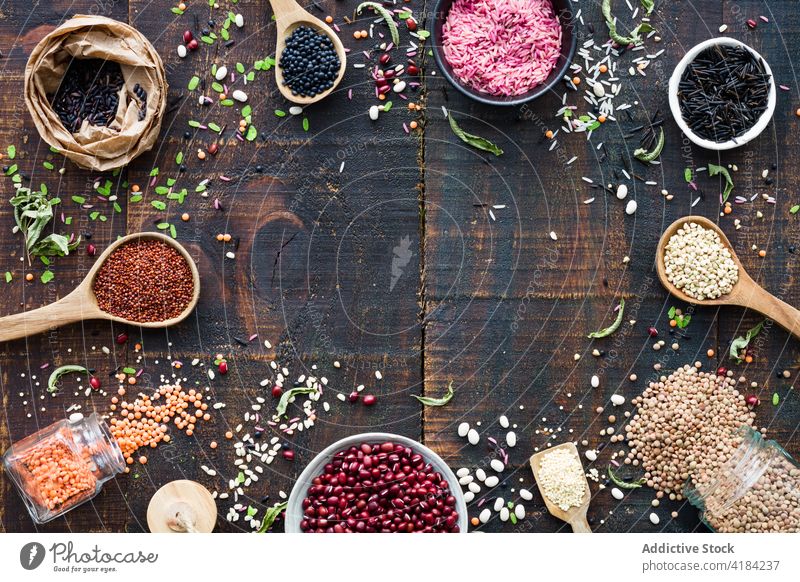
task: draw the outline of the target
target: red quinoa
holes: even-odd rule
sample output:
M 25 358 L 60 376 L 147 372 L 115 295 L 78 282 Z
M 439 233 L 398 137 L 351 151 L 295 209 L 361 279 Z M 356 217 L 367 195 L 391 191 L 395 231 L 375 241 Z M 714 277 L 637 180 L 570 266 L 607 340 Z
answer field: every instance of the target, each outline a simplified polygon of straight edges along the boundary
M 110 254 L 101 267 L 94 282 L 94 290 L 100 309 L 113 315 L 135 322 L 152 322 L 163 321 L 179 316 L 186 308 L 193 298 L 194 286 L 191 268 L 181 253 L 165 242 L 154 240 L 144 240 L 125 244 Z

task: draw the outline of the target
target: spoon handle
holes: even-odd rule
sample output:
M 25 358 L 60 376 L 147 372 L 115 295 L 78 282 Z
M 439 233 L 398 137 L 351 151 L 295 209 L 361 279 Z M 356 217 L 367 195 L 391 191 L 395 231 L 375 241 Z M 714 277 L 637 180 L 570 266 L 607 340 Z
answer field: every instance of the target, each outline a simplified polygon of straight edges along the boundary
M 36 309 L 0 318 L 0 342 L 5 342 L 48 331 L 57 327 L 85 319 L 97 317 L 97 309 L 88 303 L 84 303 L 83 295 L 77 290 L 55 302 Z
M 592 533 L 591 529 L 588 522 L 585 509 L 583 512 L 575 516 L 569 523 L 572 528 L 573 533 Z
M 774 296 L 759 286 L 760 287 L 756 287 L 746 306 L 759 312 L 785 329 L 796 337 L 800 338 L 800 310 L 799 310 Z
M 269 0 L 271 6 L 277 22 L 280 26 L 278 28 L 279 32 L 292 22 L 300 19 L 307 14 L 307 11 L 300 6 L 295 0 Z

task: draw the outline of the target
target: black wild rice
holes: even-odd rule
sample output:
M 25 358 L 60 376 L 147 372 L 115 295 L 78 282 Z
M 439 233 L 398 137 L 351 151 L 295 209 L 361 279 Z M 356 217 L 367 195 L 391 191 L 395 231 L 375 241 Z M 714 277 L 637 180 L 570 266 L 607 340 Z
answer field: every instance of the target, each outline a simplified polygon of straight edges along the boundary
M 123 87 L 124 81 L 119 64 L 99 59 L 73 59 L 52 101 L 53 108 L 68 131 L 75 133 L 79 131 L 84 119 L 94 126 L 108 126 L 115 118 L 119 103 L 119 90 Z M 146 106 L 146 92 L 140 88 L 140 94 L 136 94 L 142 102 L 142 112 Z
M 757 58 L 746 48 L 739 46 L 715 45 L 698 54 L 682 75 L 678 89 L 678 96 L 682 117 L 693 132 L 702 138 L 718 143 L 734 140 L 752 128 L 767 108 L 771 82 L 770 75 L 765 72 L 763 61 Z

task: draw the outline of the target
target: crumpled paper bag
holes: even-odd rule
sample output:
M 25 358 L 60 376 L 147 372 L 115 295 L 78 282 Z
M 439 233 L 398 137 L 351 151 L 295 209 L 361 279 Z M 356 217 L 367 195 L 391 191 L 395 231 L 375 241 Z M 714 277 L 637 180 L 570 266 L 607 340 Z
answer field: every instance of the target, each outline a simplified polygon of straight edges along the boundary
M 81 167 L 99 171 L 107 171 L 123 166 L 152 147 L 157 139 L 166 107 L 168 85 L 162 60 L 150 42 L 138 31 L 127 24 L 101 16 L 76 15 L 43 38 L 33 50 L 28 60 L 25 72 L 25 101 L 41 137 Z M 85 120 L 77 134 L 70 133 L 52 108 L 50 100 L 55 94 L 73 58 L 102 59 L 119 63 L 125 81 L 119 96 L 119 105 L 115 119 L 107 127 L 95 126 Z M 146 115 L 139 121 L 140 101 L 134 96 L 133 89 L 137 82 L 147 93 Z

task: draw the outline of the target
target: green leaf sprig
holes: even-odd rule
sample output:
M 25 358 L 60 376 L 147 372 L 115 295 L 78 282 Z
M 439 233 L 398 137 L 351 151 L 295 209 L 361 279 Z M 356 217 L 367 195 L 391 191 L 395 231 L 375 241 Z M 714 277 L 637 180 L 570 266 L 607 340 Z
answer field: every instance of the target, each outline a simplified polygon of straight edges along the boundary
M 624 299 L 620 299 L 619 307 L 616 319 L 609 327 L 591 333 L 586 337 L 591 338 L 604 338 L 614 333 L 620 326 L 622 322 L 624 313 L 625 303 Z
M 14 214 L 17 230 L 23 234 L 25 241 L 25 248 L 29 264 L 32 256 L 64 256 L 76 248 L 80 241 L 80 237 L 70 243 L 66 236 L 54 233 L 43 237 L 44 229 L 54 216 L 53 207 L 60 203 L 60 198 L 48 198 L 46 189 L 43 184 L 39 191 L 33 191 L 29 188 L 19 188 L 10 202 L 14 209 Z

